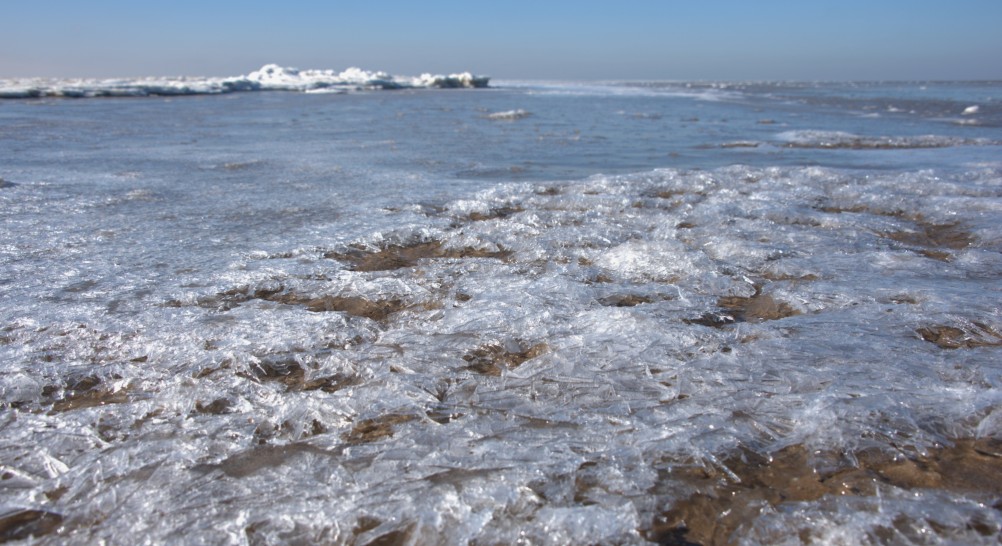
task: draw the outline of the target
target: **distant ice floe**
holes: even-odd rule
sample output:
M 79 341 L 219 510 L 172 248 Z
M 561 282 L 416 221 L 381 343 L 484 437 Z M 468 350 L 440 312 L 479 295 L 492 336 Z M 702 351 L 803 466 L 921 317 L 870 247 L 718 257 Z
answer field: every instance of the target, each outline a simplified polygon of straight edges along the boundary
M 269 64 L 249 74 L 235 77 L 160 77 L 113 79 L 60 79 L 32 78 L 0 80 L 0 98 L 15 99 L 51 97 L 127 97 L 192 95 L 260 91 L 338 92 L 369 89 L 459 88 L 483 88 L 488 86 L 490 77 L 474 75 L 468 72 L 446 75 L 423 74 L 416 77 L 394 76 L 384 72 L 374 72 L 353 68 L 338 72 L 334 70 L 305 70 Z
M 779 133 L 777 137 L 785 146 L 795 148 L 840 149 L 898 149 L 941 148 L 959 146 L 997 145 L 998 142 L 983 138 L 966 138 L 937 135 L 899 136 L 864 136 L 840 131 L 796 130 Z
M 962 115 L 972 115 L 976 114 L 980 111 L 980 107 L 977 105 L 973 105 L 968 107 L 963 110 Z
M 531 116 L 531 112 L 521 109 L 507 111 L 495 112 L 487 115 L 487 118 L 491 120 L 496 120 L 511 121 L 525 118 Z

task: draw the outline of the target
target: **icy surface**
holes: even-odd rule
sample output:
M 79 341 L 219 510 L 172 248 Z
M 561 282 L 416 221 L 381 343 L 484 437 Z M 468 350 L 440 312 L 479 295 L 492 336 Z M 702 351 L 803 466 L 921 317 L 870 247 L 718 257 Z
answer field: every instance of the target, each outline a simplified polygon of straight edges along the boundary
M 644 543 L 663 514 L 695 493 L 689 474 L 738 478 L 725 461 L 803 447 L 819 468 L 832 453 L 848 460 L 867 450 L 906 457 L 928 454 L 961 438 L 1002 438 L 1002 166 L 990 160 L 1000 136 L 988 126 L 955 127 L 932 118 L 909 134 L 907 123 L 852 129 L 859 118 L 815 116 L 795 126 L 783 104 L 766 111 L 756 99 L 739 105 L 683 97 L 551 95 L 516 89 L 474 98 L 432 94 L 206 98 L 195 101 L 55 101 L 7 108 L 0 190 L 0 360 L 1 533 L 28 521 L 44 543 L 150 542 L 261 543 Z M 1002 524 L 996 498 L 978 492 L 881 486 L 878 496 L 857 493 L 763 506 L 732 540 L 753 545 L 801 540 L 853 543 L 921 535 L 929 543 L 991 543 Z M 736 157 L 724 141 L 764 141 L 783 131 L 818 131 L 793 142 L 884 133 L 944 144 L 931 150 L 809 147 L 748 152 L 749 165 L 717 166 Z M 623 160 L 669 163 L 666 155 L 634 156 L 640 134 L 691 166 L 632 169 Z M 255 76 L 277 87 L 293 75 L 277 70 Z M 497 123 L 491 113 L 533 112 L 516 123 Z M 619 172 L 578 177 L 595 160 Z M 518 171 L 497 157 L 527 157 L 523 181 Z M 939 168 L 901 168 L 917 159 Z
M 305 70 L 269 64 L 247 75 L 227 78 L 213 77 L 205 78 L 191 77 L 112 79 L 52 79 L 32 78 L 0 80 L 0 98 L 82 97 L 159 96 L 212 94 L 254 91 L 315 91 L 343 92 L 359 89 L 452 88 L 486 87 L 489 81 L 488 77 L 464 73 L 445 75 L 423 74 L 417 77 L 393 76 L 383 72 L 372 72 L 353 67 L 340 72 L 333 70 Z

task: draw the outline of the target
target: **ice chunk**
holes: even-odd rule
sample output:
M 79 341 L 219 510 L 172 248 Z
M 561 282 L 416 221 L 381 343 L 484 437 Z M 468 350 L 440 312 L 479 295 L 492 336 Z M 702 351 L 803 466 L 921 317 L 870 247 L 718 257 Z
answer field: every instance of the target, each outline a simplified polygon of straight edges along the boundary
M 528 111 L 521 109 L 516 110 L 502 111 L 488 114 L 488 119 L 495 120 L 500 120 L 511 121 L 525 118 L 531 115 Z
M 341 92 L 359 89 L 448 88 L 479 88 L 488 86 L 490 77 L 477 76 L 467 72 L 445 76 L 425 74 L 417 77 L 395 76 L 379 71 L 373 72 L 353 67 L 342 71 L 313 69 L 304 70 L 272 64 L 268 64 L 246 75 L 233 77 L 159 77 L 116 79 L 22 79 L 0 80 L 0 98 L 75 97 L 95 97 L 214 94 L 238 92 L 265 91 Z

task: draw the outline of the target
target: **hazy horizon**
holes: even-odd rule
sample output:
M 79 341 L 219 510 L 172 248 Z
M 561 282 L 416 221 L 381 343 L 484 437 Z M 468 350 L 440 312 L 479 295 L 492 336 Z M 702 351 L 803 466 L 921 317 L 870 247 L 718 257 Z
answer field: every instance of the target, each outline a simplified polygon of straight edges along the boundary
M 394 0 L 335 6 L 316 2 L 298 2 L 277 6 L 262 2 L 219 1 L 208 6 L 189 0 L 165 4 L 136 4 L 118 0 L 101 0 L 85 4 L 58 1 L 45 4 L 16 3 L 6 7 L 8 26 L 0 40 L 0 78 L 37 77 L 239 76 L 271 63 L 292 67 L 342 70 L 352 66 L 402 75 L 472 71 L 498 79 L 635 80 L 1002 80 L 1002 64 L 997 59 L 1002 37 L 993 27 L 1002 19 L 1002 3 L 985 0 L 961 0 L 948 5 L 930 1 L 872 4 L 857 0 L 807 3 L 769 1 L 752 4 L 729 0 L 699 3 L 627 1 L 612 5 L 596 1 L 570 2 L 559 0 L 541 5 L 519 0 L 502 5 L 472 5 L 451 0 L 419 5 Z

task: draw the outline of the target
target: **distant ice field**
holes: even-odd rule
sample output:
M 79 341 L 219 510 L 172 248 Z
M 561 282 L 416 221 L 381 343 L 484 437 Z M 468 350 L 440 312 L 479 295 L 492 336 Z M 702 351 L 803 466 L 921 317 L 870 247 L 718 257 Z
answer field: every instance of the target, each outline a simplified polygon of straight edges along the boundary
M 491 87 L 411 84 L 301 84 L 305 76 L 350 79 L 343 72 L 264 69 L 273 86 L 200 93 L 25 93 L 0 104 L 0 539 L 61 543 L 534 543 L 851 543 L 996 544 L 1002 524 L 1002 85 L 990 82 L 855 83 L 491 82 Z

